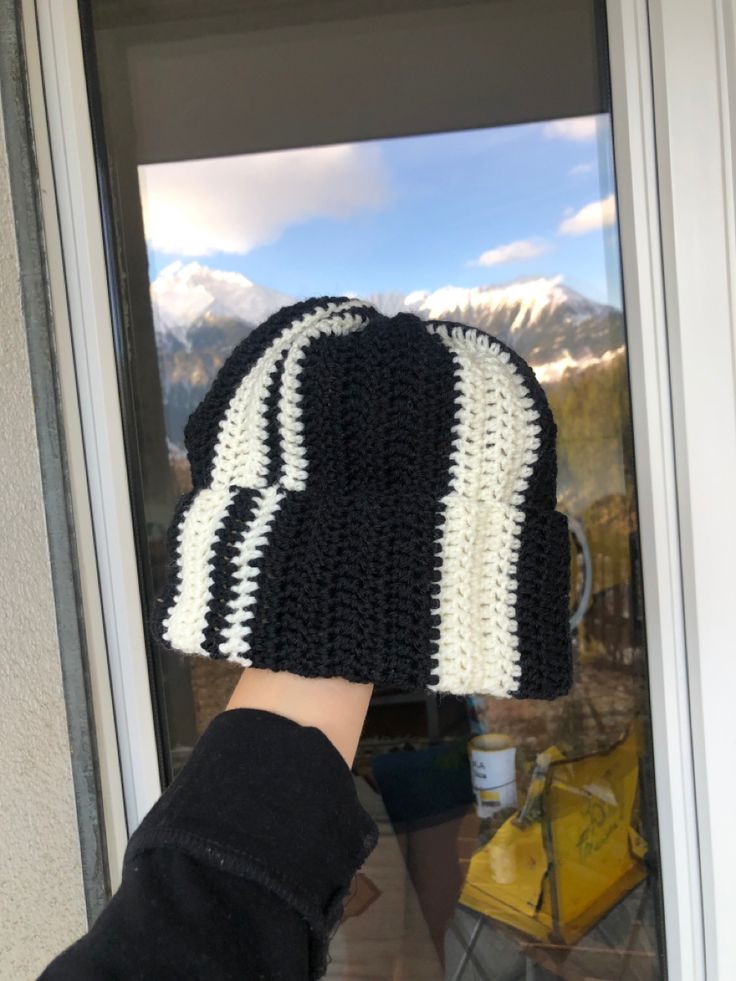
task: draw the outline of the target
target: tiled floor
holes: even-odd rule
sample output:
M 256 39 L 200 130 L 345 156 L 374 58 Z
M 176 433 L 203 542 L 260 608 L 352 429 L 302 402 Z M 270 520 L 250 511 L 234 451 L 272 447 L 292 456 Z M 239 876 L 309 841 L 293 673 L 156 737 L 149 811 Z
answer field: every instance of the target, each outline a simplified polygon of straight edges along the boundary
M 380 828 L 380 841 L 362 870 L 380 894 L 361 914 L 345 919 L 333 939 L 330 950 L 331 962 L 327 975 L 328 980 L 359 979 L 363 981 L 443 981 L 443 971 L 415 890 L 406 872 L 406 866 L 399 842 L 394 834 L 380 798 L 363 780 L 358 780 L 358 787 L 362 801 Z

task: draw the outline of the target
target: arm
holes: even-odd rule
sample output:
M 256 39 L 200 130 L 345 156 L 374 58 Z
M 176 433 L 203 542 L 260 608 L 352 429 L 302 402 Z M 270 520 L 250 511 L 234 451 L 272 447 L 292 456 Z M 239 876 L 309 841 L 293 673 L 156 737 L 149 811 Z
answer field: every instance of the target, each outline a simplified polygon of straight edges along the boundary
M 340 679 L 313 680 L 248 668 L 243 675 L 225 711 L 215 718 L 198 742 L 190 760 L 133 834 L 125 852 L 122 885 L 89 932 L 52 962 L 41 977 L 45 981 L 80 981 L 131 978 L 161 981 L 183 977 L 213 981 L 249 977 L 303 979 L 320 977 L 324 970 L 328 939 L 339 921 L 343 901 L 353 875 L 375 842 L 376 827 L 358 802 L 348 764 L 352 761 L 370 696 L 370 686 L 353 685 Z
M 286 672 L 275 672 L 251 667 L 243 672 L 227 706 L 228 709 L 243 708 L 261 709 L 282 715 L 302 725 L 315 727 L 324 733 L 343 757 L 348 767 L 352 766 L 374 685 L 351 683 L 342 678 L 306 678 Z

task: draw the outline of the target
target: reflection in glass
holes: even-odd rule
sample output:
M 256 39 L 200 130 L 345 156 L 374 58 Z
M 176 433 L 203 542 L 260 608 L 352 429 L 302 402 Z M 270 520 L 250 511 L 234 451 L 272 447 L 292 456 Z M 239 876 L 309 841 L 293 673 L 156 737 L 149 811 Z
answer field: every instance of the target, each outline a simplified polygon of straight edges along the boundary
M 406 308 L 428 318 L 469 322 L 508 342 L 531 363 L 546 389 L 559 427 L 559 505 L 574 526 L 576 684 L 570 696 L 550 703 L 445 698 L 380 690 L 375 696 L 356 765 L 366 803 L 384 830 L 379 848 L 359 877 L 334 948 L 330 976 L 515 978 L 527 963 L 552 976 L 656 977 L 654 894 L 647 880 L 654 836 L 650 782 L 641 800 L 638 787 L 648 771 L 647 697 L 642 613 L 636 571 L 636 513 L 624 324 L 616 266 L 617 244 L 607 116 L 561 122 L 143 167 L 140 174 L 169 462 L 179 493 L 190 487 L 182 436 L 184 423 L 232 347 L 271 312 L 309 294 L 355 292 L 390 313 Z M 190 667 L 198 731 L 220 709 L 237 673 L 198 659 Z M 500 771 L 475 788 L 468 759 L 490 743 L 487 766 Z
M 103 178 L 125 434 L 144 612 L 164 581 L 165 535 L 177 498 L 191 486 L 183 445 L 183 426 L 231 349 L 270 313 L 289 301 L 324 294 L 359 294 L 389 314 L 405 308 L 423 317 L 467 322 L 503 339 L 531 363 L 545 388 L 558 424 L 558 507 L 568 515 L 574 544 L 571 618 L 576 664 L 575 686 L 568 696 L 551 703 L 444 697 L 379 689 L 372 702 L 354 770 L 360 797 L 381 828 L 380 843 L 356 879 L 331 951 L 330 978 L 399 981 L 546 981 L 550 978 L 651 981 L 664 975 L 656 822 L 625 324 L 622 297 L 603 6 L 590 0 L 490 2 L 395 0 L 390 10 L 365 0 L 335 4 L 174 0 L 168 4 L 91 0 L 95 54 L 89 82 Z M 170 781 L 212 716 L 223 708 L 241 670 L 235 666 L 149 651 L 163 775 Z

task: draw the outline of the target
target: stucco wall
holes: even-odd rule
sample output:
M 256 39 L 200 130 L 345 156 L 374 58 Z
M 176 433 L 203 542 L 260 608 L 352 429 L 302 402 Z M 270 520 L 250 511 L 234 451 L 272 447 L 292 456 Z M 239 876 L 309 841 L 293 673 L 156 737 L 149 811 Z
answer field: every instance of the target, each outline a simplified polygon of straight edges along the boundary
M 0 978 L 18 981 L 35 978 L 48 960 L 86 928 L 86 915 L 65 709 L 27 351 L 19 285 L 19 272 L 2 116 L 0 112 L 0 475 L 0 747 Z

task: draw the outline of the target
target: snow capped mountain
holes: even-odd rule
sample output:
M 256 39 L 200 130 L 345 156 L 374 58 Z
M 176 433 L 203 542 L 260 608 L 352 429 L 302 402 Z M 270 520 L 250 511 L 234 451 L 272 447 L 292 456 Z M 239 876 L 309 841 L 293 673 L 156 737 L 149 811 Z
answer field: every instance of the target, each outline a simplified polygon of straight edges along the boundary
M 564 284 L 561 276 L 521 279 L 508 284 L 471 287 L 445 286 L 433 291 L 415 291 L 405 295 L 396 292 L 372 294 L 366 298 L 389 317 L 402 310 L 413 312 L 425 319 L 452 320 L 471 324 L 496 336 L 508 343 L 532 364 L 541 376 L 556 377 L 567 367 L 595 362 L 611 351 L 617 351 L 624 342 L 621 311 L 590 299 Z M 282 306 L 295 301 L 294 297 L 254 283 L 240 273 L 215 270 L 194 261 L 185 264 L 178 260 L 163 269 L 150 287 L 155 327 L 158 335 L 172 337 L 189 348 L 194 329 L 207 326 L 216 327 L 225 322 L 238 322 L 246 332 Z
M 609 349 L 599 356 L 591 354 L 575 359 L 568 353 L 554 361 L 548 361 L 543 364 L 533 365 L 535 375 L 542 385 L 551 384 L 561 380 L 567 370 L 573 369 L 580 371 L 606 364 L 624 352 L 626 346 L 622 344 L 618 347 Z
M 554 385 L 569 369 L 579 371 L 611 361 L 623 351 L 625 336 L 622 311 L 593 301 L 563 283 L 561 276 L 523 279 L 504 285 L 468 287 L 446 286 L 433 291 L 375 293 L 364 298 L 389 317 L 404 309 L 426 319 L 447 320 L 470 324 L 505 341 L 532 365 L 541 383 Z M 176 261 L 165 267 L 150 286 L 168 436 L 172 445 L 181 445 L 183 425 L 208 388 L 212 378 L 234 346 L 256 326 L 281 307 L 297 299 L 254 283 L 239 273 L 219 271 L 195 262 Z
M 193 261 L 185 264 L 180 259 L 163 268 L 150 287 L 155 329 L 159 335 L 171 335 L 186 346 L 190 329 L 195 325 L 214 324 L 219 320 L 237 320 L 252 326 L 257 325 L 282 306 L 293 301 L 291 297 L 274 290 L 256 285 L 240 273 L 216 270 Z
M 401 299 L 395 293 L 371 298 L 382 310 L 381 301 L 385 298 L 392 314 L 403 308 L 426 319 L 447 320 L 470 324 L 503 340 L 531 363 L 541 381 L 557 380 L 568 367 L 586 367 L 609 357 L 620 349 L 624 342 L 622 314 L 619 310 L 592 300 L 563 284 L 561 276 L 520 279 L 508 284 L 471 287 L 446 286 L 431 292 L 415 291 Z
M 597 315 L 601 306 L 562 284 L 562 276 L 520 279 L 505 285 L 492 285 L 467 288 L 446 286 L 432 292 L 416 291 L 405 297 L 406 307 L 429 319 L 451 319 L 456 314 L 468 314 L 484 320 L 502 317 L 511 333 L 517 333 L 544 320 L 548 320 L 561 310 L 567 318 L 585 318 Z

